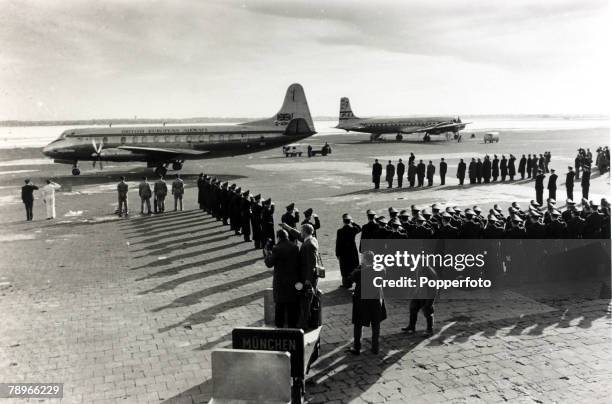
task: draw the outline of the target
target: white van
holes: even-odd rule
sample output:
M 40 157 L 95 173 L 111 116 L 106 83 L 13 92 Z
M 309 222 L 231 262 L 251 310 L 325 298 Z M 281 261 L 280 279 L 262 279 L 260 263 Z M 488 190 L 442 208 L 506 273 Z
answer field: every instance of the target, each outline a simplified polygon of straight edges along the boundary
M 499 142 L 499 132 L 488 132 L 484 134 L 484 143 L 488 143 Z
M 302 156 L 303 153 L 305 153 L 305 145 L 303 144 L 288 144 L 290 145 L 283 146 L 282 149 L 282 153 L 287 157 Z

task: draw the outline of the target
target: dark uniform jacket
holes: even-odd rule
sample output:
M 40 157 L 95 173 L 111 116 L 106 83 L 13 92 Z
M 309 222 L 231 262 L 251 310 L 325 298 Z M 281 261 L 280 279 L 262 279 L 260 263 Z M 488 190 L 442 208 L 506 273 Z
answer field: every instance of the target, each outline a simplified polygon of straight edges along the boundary
M 374 163 L 373 166 L 372 171 L 372 175 L 373 179 L 376 178 L 380 178 L 382 174 L 382 165 L 379 163 Z
M 445 176 L 447 172 L 447 163 L 445 162 L 440 162 L 439 168 L 439 172 L 440 176 Z
M 566 188 L 571 189 L 573 189 L 574 185 L 575 172 L 568 172 L 566 175 Z
M 498 177 L 499 175 L 499 160 L 498 158 L 494 158 L 492 161 L 492 176 L 494 177 Z
M 298 302 L 298 293 L 295 288 L 295 284 L 300 281 L 299 262 L 299 247 L 288 240 L 281 240 L 278 244 L 274 246 L 270 254 L 266 256 L 265 261 L 266 267 L 274 267 L 273 282 L 273 296 L 276 303 Z
M 426 167 L 424 163 L 419 163 L 417 166 L 417 175 L 419 178 L 423 178 L 425 177 Z
M 397 165 L 397 171 L 396 169 L 397 175 L 398 177 L 402 177 L 404 175 L 405 171 L 405 167 L 404 163 L 400 162 Z
M 335 253 L 339 261 L 340 270 L 344 278 L 359 266 L 359 255 L 357 249 L 355 238 L 357 234 L 361 232 L 361 227 L 354 223 L 347 224 L 337 230 Z
M 431 164 L 427 166 L 427 178 L 429 179 L 433 179 L 435 172 L 435 166 L 432 164 Z
M 510 157 L 508 161 L 508 173 L 510 176 L 514 176 L 516 174 L 515 163 L 516 158 L 514 157 Z
M 521 174 L 524 174 L 526 170 L 526 165 L 527 161 L 525 157 L 522 157 L 519 162 L 518 168 L 518 172 Z
M 34 200 L 33 192 L 39 189 L 38 187 L 32 184 L 25 184 L 21 189 L 21 198 L 24 203 L 27 203 L 35 201 Z
M 350 275 L 351 279 L 356 285 L 353 294 L 352 323 L 358 325 L 369 327 L 372 322 L 379 323 L 387 318 L 387 314 L 385 304 L 383 299 L 361 299 L 361 269 L 357 269 Z
M 508 169 L 507 160 L 504 158 L 502 158 L 500 162 L 500 168 L 501 174 L 502 176 L 506 176 L 508 173 Z
M 538 189 L 544 189 L 543 183 L 545 178 L 545 175 L 543 174 L 538 174 L 540 175 L 536 175 L 535 184 L 535 188 Z
M 466 163 L 464 162 L 460 162 L 459 164 L 458 162 L 457 173 L 457 178 L 463 179 L 464 178 L 465 178 L 466 167 Z
M 557 175 L 555 174 L 551 174 L 549 177 L 549 179 L 547 189 L 552 190 L 556 190 L 557 188 L 556 182 L 557 180 Z

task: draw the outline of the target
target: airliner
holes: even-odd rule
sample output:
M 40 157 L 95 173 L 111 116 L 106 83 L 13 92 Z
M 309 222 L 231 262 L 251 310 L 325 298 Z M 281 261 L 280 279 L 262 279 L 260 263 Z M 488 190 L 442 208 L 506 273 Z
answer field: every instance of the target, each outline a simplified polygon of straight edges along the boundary
M 401 141 L 404 134 L 420 133 L 424 134 L 423 141 L 431 141 L 431 135 L 437 135 L 446 134 L 448 139 L 451 134 L 456 138 L 459 131 L 466 128 L 467 123 L 463 123 L 459 117 L 402 117 L 360 118 L 355 116 L 352 111 L 349 99 L 346 96 L 340 99 L 340 105 L 339 122 L 336 128 L 348 131 L 371 133 L 370 140 L 373 141 L 381 138 L 383 134 L 396 134 L 396 140 Z
M 92 161 L 94 168 L 97 162 L 101 167 L 104 162 L 146 162 L 149 168 L 155 167 L 156 174 L 165 175 L 170 164 L 173 170 L 181 170 L 186 160 L 242 155 L 283 146 L 311 136 L 316 133 L 303 88 L 300 84 L 295 83 L 288 87 L 281 109 L 271 118 L 233 125 L 145 126 L 68 129 L 55 140 L 43 148 L 43 154 L 54 159 L 55 163 L 68 164 L 72 165 L 72 175 L 80 175 L 78 161 Z

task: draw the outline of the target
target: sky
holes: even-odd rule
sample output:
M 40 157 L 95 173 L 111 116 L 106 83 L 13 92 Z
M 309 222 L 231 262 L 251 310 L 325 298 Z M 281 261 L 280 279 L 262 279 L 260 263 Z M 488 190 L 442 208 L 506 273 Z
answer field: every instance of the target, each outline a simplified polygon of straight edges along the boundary
M 339 98 L 347 95 L 357 116 L 437 114 L 610 113 L 609 17 L 607 0 L 451 0 L 369 1 L 341 0 L 177 1 L 0 0 L 0 119 L 39 120 L 111 118 L 259 117 L 274 115 L 280 106 L 287 86 L 297 81 L 304 86 L 312 115 L 338 116 Z

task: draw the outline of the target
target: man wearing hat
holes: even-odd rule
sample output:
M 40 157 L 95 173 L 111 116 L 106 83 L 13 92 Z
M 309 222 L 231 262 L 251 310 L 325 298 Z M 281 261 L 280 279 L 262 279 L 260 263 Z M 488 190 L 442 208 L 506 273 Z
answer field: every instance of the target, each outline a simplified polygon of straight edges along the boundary
M 515 164 L 516 157 L 511 154 L 510 155 L 508 162 L 508 173 L 510 181 L 514 181 L 514 176 L 516 175 L 516 171 Z
M 483 165 L 483 180 L 485 184 L 491 183 L 490 182 L 492 171 L 492 166 L 490 158 L 487 154 L 484 158 Z
M 230 228 L 235 231 L 235 235 L 240 235 L 242 223 L 241 199 L 242 190 L 238 186 L 230 197 L 229 212 L 230 224 Z
M 571 217 L 566 221 L 567 225 L 567 233 L 569 238 L 576 239 L 583 238 L 583 235 L 585 223 L 585 219 L 581 217 L 581 208 L 576 206 L 571 210 Z
M 375 189 L 379 189 L 380 185 L 380 180 L 382 173 L 382 166 L 376 158 L 374 165 L 373 163 L 372 172 L 372 182 L 374 183 Z
M 547 231 L 546 226 L 542 219 L 542 215 L 539 211 L 535 210 L 530 210 L 527 221 L 525 224 L 526 234 L 527 238 L 534 239 L 541 239 L 546 237 Z
M 184 181 L 180 178 L 180 174 L 176 174 L 176 177 L 172 184 L 171 192 L 174 198 L 174 211 L 180 210 L 181 212 L 183 209 Z
M 166 182 L 164 180 L 163 176 L 160 175 L 159 179 L 154 183 L 154 213 L 163 213 L 165 210 L 165 200 L 168 190 Z
M 476 159 L 472 158 L 470 163 L 468 167 L 468 175 L 470 184 L 474 184 L 476 183 L 477 175 L 477 168 Z
M 415 220 L 415 225 L 412 232 L 412 238 L 419 239 L 427 239 L 433 237 L 433 232 L 431 228 L 427 226 L 426 219 L 421 213 L 417 213 Z
M 354 223 L 351 216 L 347 213 L 342 215 L 343 226 L 337 230 L 335 253 L 338 260 L 342 279 L 342 287 L 349 289 L 352 285 L 352 281 L 350 279 L 350 275 L 359 265 L 359 257 L 355 237 L 361 232 L 361 228 L 358 224 Z
M 601 238 L 602 231 L 602 227 L 604 220 L 603 214 L 599 210 L 599 205 L 591 200 L 590 205 L 590 211 L 586 217 L 585 221 L 585 225 L 583 233 L 583 238 L 589 238 L 594 239 Z M 583 171 L 583 179 L 586 174 Z
M 504 235 L 504 231 L 503 222 L 498 219 L 495 214 L 489 214 L 487 218 L 486 226 L 483 230 L 483 234 L 484 238 L 489 239 L 493 239 L 502 238 Z
M 499 160 L 496 154 L 494 157 L 492 161 L 492 181 L 495 182 L 496 182 L 498 177 L 499 177 Z
M 206 184 L 205 180 L 204 175 L 203 173 L 200 173 L 198 177 L 197 182 L 198 195 L 197 199 L 200 210 L 204 210 L 205 202 Z
M 567 229 L 566 223 L 561 220 L 561 212 L 554 208 L 551 212 L 551 220 L 547 227 L 547 236 L 554 239 L 566 237 L 566 227 Z
M 447 171 L 447 163 L 446 163 L 444 158 L 441 158 L 440 164 L 439 165 L 440 185 L 445 185 L 445 178 Z
M 252 216 L 251 207 L 251 203 L 249 197 L 250 191 L 248 190 L 243 193 L 240 201 L 241 219 L 241 231 L 245 242 L 251 242 L 251 214 Z
M 467 208 L 465 211 L 466 220 L 463 224 L 460 234 L 461 237 L 470 239 L 475 238 L 480 238 L 482 231 L 482 227 L 476 216 L 475 212 L 471 209 Z
M 399 161 L 397 165 L 397 176 L 398 188 L 402 188 L 403 178 L 403 176 L 405 172 L 405 166 L 401 159 L 399 159 Z
M 297 224 L 300 223 L 299 211 L 295 208 L 295 204 L 296 203 L 292 202 L 286 206 L 286 211 L 281 217 L 281 222 L 289 226 L 294 229 L 297 229 Z M 290 231 L 289 238 L 291 241 L 295 241 L 295 239 Z
M 566 175 L 566 180 L 565 184 L 567 196 L 567 199 L 572 200 L 573 200 L 573 194 L 574 182 L 575 174 L 573 170 L 573 167 L 569 166 L 568 167 L 568 172 Z
M 379 225 L 375 221 L 377 214 L 372 209 L 368 209 L 366 213 L 368 222 L 362 226 L 361 239 L 362 240 L 376 239 L 379 227 Z M 361 244 L 360 240 L 360 246 L 359 251 L 362 251 Z
M 287 327 L 296 329 L 299 315 L 299 293 L 295 285 L 300 281 L 299 260 L 299 248 L 293 243 L 288 240 L 288 235 L 285 230 L 281 229 L 277 231 L 278 239 L 278 243 L 268 250 L 264 250 L 265 263 L 268 268 L 274 267 L 273 280 L 273 294 L 275 306 L 275 323 L 276 327 L 281 328 L 285 326 L 285 318 L 287 318 Z
M 432 162 L 431 160 L 430 160 L 427 166 L 427 173 L 428 187 L 430 187 L 434 184 L 433 183 L 435 172 L 435 167 Z
M 263 241 L 262 238 L 262 214 L 263 208 L 261 204 L 261 194 L 258 194 L 250 198 L 251 219 L 252 235 L 255 249 L 259 249 L 262 248 Z
M 526 232 L 525 226 L 524 225 L 524 221 L 517 215 L 515 214 L 511 216 L 510 226 L 506 228 L 505 235 L 506 238 L 515 239 L 525 238 Z
M 389 207 L 388 210 L 390 219 L 388 220 L 391 220 L 397 217 L 399 212 L 394 208 L 393 207 Z
M 457 238 L 458 234 L 458 229 L 451 224 L 452 216 L 446 211 L 441 214 L 441 225 L 437 230 L 435 234 L 435 238 L 446 239 L 452 239 Z
M 390 228 L 392 233 L 390 238 L 395 239 L 404 239 L 408 238 L 408 237 L 403 227 L 402 228 L 402 223 L 398 217 L 395 217 L 389 221 Z
M 399 214 L 399 219 L 404 232 L 407 238 L 411 236 L 414 226 L 414 224 L 412 223 L 410 215 L 407 210 L 402 210 Z
M 274 225 L 274 216 L 275 206 L 270 197 L 263 202 L 262 212 L 261 216 L 262 220 L 262 240 L 261 247 L 265 248 L 268 243 L 274 244 L 275 240 Z
M 314 229 L 314 236 L 317 237 L 317 231 L 321 226 L 320 221 L 318 215 L 314 214 L 313 208 L 309 208 L 304 211 L 304 219 L 301 223 L 302 225 L 306 224 L 310 224 Z
M 393 184 L 393 180 L 395 175 L 395 167 L 392 163 L 390 159 L 386 167 L 386 178 L 385 178 L 388 184 L 388 188 L 392 188 Z
M 501 182 L 505 182 L 506 177 L 508 174 L 508 162 L 505 156 L 506 155 L 502 155 L 500 162 L 500 168 L 501 178 Z
M 483 168 L 483 164 L 480 158 L 477 158 L 476 167 L 476 180 L 478 184 L 481 184 L 483 180 L 484 172 Z
M 524 153 L 519 161 L 518 167 L 518 171 L 521 177 L 521 181 L 522 180 L 525 178 L 525 174 L 526 170 L 527 160 Z
M 416 170 L 418 182 L 418 187 L 422 187 L 424 183 L 424 180 L 426 172 L 426 167 L 422 160 L 420 160 Z
M 535 177 L 535 182 L 536 198 L 537 202 L 541 205 L 543 204 L 543 193 L 544 187 L 543 185 L 545 177 L 542 170 L 538 168 L 538 173 Z
M 583 175 L 581 180 L 582 192 L 583 198 L 588 199 L 589 193 L 590 184 L 590 180 L 591 174 L 590 167 L 584 165 L 583 170 Z
M 33 221 L 33 215 L 34 191 L 40 189 L 36 185 L 32 184 L 30 178 L 25 179 L 25 185 L 21 189 L 21 199 L 24 204 L 26 212 L 26 221 Z
M 555 173 L 555 169 L 550 169 L 551 175 L 549 176 L 547 190 L 548 188 L 549 194 L 549 198 L 551 199 L 555 199 L 556 201 L 556 194 L 557 186 L 556 182 L 558 177 Z
M 408 178 L 410 188 L 413 188 L 415 185 L 417 170 L 416 165 L 415 167 L 414 161 L 410 161 L 412 162 L 409 162 L 407 174 L 407 180 Z

